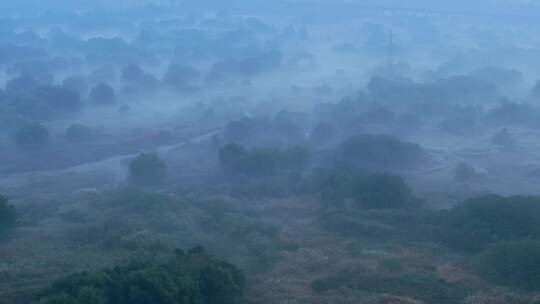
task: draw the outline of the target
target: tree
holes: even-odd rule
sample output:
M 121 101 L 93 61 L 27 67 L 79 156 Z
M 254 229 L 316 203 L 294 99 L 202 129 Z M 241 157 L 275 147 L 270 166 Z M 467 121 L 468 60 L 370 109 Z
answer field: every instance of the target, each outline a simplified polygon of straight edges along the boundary
M 72 76 L 65 78 L 62 83 L 62 86 L 66 88 L 80 93 L 86 91 L 87 89 L 87 82 L 85 78 L 81 76 Z
M 3 234 L 14 226 L 16 222 L 16 215 L 15 208 L 11 205 L 8 202 L 8 198 L 4 196 L 0 195 L 0 235 Z
M 38 123 L 34 123 L 25 125 L 18 130 L 15 136 L 15 141 L 18 146 L 23 149 L 28 150 L 36 150 L 42 148 L 48 144 L 50 135 L 48 129 L 44 126 Z
M 106 105 L 115 103 L 116 99 L 114 88 L 113 89 L 110 85 L 103 83 L 102 83 L 95 86 L 91 89 L 90 94 L 89 96 L 92 103 L 100 105 Z
M 73 124 L 67 128 L 65 132 L 65 137 L 68 141 L 73 142 L 82 142 L 87 140 L 91 138 L 92 136 L 92 130 L 88 127 L 84 125 L 80 124 Z
M 298 171 L 304 169 L 309 163 L 311 156 L 310 151 L 304 147 L 291 147 L 281 150 L 269 148 L 258 148 L 249 150 L 238 144 L 231 143 L 223 147 L 219 151 L 219 163 L 224 172 L 230 175 L 234 175 L 256 177 L 266 177 L 274 175 L 280 170 L 285 171 Z
M 504 128 L 499 131 L 493 135 L 492 140 L 493 144 L 494 144 L 501 147 L 507 148 L 511 148 L 516 146 L 516 141 L 514 137 L 510 134 L 506 128 Z
M 344 160 L 362 168 L 378 171 L 408 169 L 415 168 L 425 163 L 428 159 L 428 155 L 418 144 L 407 142 L 403 142 L 393 136 L 387 135 L 374 135 L 365 134 L 350 137 L 342 143 L 339 149 L 339 156 Z
M 310 136 L 312 140 L 318 143 L 325 143 L 329 141 L 335 136 L 336 132 L 335 128 L 330 124 L 325 122 L 321 122 L 316 125 L 313 129 Z
M 479 175 L 474 167 L 465 163 L 461 162 L 454 169 L 454 179 L 458 182 L 470 182 L 478 178 L 480 176 Z
M 226 173 L 231 174 L 238 174 L 240 169 L 242 165 L 243 160 L 247 157 L 248 151 L 242 146 L 238 144 L 231 143 L 226 145 L 219 150 L 219 163 L 221 167 Z
M 201 73 L 196 69 L 192 67 L 178 64 L 171 64 L 168 68 L 163 78 L 164 82 L 174 88 L 184 89 L 191 85 L 201 77 Z
M 154 153 L 141 153 L 134 159 L 130 161 L 129 165 L 130 181 L 136 185 L 145 186 L 158 186 L 164 183 L 166 179 L 167 175 L 167 167 L 165 163 L 161 159 L 158 154 Z
M 535 99 L 540 99 L 540 81 L 537 81 L 533 88 L 531 90 L 531 96 Z
M 356 202 L 362 207 L 372 209 L 391 209 L 408 208 L 415 205 L 418 200 L 414 198 L 412 190 L 404 181 L 401 177 L 387 174 L 375 174 L 359 180 L 354 188 L 353 196 Z
M 36 88 L 33 92 L 33 98 L 36 104 L 43 104 L 46 106 L 49 116 L 57 116 L 60 114 L 70 114 L 76 112 L 81 109 L 82 105 L 80 98 L 79 92 L 75 91 L 63 86 L 47 85 L 49 86 L 41 86 Z
M 85 272 L 65 277 L 53 282 L 51 286 L 40 293 L 34 304 L 104 304 L 108 303 L 121 304 L 234 304 L 241 303 L 245 287 L 245 279 L 243 273 L 233 265 L 208 255 L 203 249 L 196 247 L 187 252 L 178 249 L 174 256 L 165 259 L 134 262 L 95 272 Z

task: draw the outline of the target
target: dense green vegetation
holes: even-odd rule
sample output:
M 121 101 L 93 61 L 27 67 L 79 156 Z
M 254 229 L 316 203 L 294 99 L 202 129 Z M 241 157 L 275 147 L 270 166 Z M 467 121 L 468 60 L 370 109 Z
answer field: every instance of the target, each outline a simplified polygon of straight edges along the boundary
M 38 304 L 179 304 L 232 304 L 241 303 L 245 285 L 243 273 L 233 265 L 208 255 L 202 248 L 195 248 L 187 252 L 176 251 L 175 256 L 166 261 L 134 262 L 125 266 L 119 266 L 96 272 L 88 272 L 72 275 L 53 282 L 51 286 L 42 292 L 33 303 Z
M 341 204 L 347 200 L 352 200 L 359 208 L 374 209 L 392 209 L 409 208 L 418 206 L 419 200 L 414 197 L 412 189 L 407 185 L 401 177 L 389 174 L 365 174 L 361 171 L 355 170 L 347 166 L 338 166 L 328 169 L 319 169 L 314 171 L 310 187 L 316 191 L 320 191 L 323 198 L 328 204 Z
M 532 241 L 528 240 L 524 241 L 501 242 L 490 246 L 476 258 L 476 264 L 481 274 L 489 280 L 497 284 L 505 285 L 523 289 L 536 291 L 540 290 L 540 241 Z
M 164 183 L 167 177 L 167 167 L 165 163 L 161 159 L 157 153 L 141 153 L 134 159 L 130 161 L 129 166 L 130 180 L 133 184 L 143 186 L 156 186 L 160 185 Z
M 504 241 L 528 239 L 540 240 L 540 206 L 540 197 L 524 196 L 514 196 L 506 197 L 495 195 L 486 195 L 464 201 L 458 204 L 443 214 L 443 220 L 441 234 L 442 242 L 446 245 L 460 250 L 477 251 L 484 249 L 487 245 L 500 241 Z

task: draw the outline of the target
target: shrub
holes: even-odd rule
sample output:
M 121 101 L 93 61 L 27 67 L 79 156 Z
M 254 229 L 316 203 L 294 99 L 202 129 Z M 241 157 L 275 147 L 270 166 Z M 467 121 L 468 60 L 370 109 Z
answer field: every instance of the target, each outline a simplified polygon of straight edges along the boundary
M 105 197 L 103 204 L 108 208 L 117 207 L 125 210 L 121 212 L 134 212 L 143 214 L 147 214 L 153 211 L 168 210 L 170 211 L 173 205 L 171 197 L 151 191 L 147 191 L 139 188 L 131 187 L 126 187 L 113 192 L 108 196 Z
M 101 105 L 112 104 L 116 101 L 116 98 L 114 88 L 107 84 L 103 83 L 102 83 L 95 86 L 91 89 L 90 94 L 89 96 L 92 103 Z
M 516 139 L 509 133 L 507 129 L 501 129 L 501 130 L 494 134 L 492 138 L 492 143 L 495 145 L 508 148 L 515 147 L 516 145 Z
M 427 153 L 417 144 L 407 142 L 403 142 L 396 138 L 388 135 L 357 135 L 349 138 L 341 144 L 339 154 L 344 160 L 352 163 L 362 168 L 379 171 L 382 170 L 394 170 L 414 168 L 424 163 L 428 158 Z
M 164 75 L 163 80 L 166 84 L 174 88 L 180 89 L 184 89 L 195 82 L 201 78 L 201 72 L 195 68 L 190 66 L 186 66 L 178 64 L 171 64 L 168 68 Z
M 129 164 L 130 180 L 133 183 L 140 186 L 157 186 L 162 184 L 165 180 L 167 176 L 167 168 L 165 163 L 161 159 L 158 154 L 154 153 L 140 153 L 135 159 L 131 160 Z
M 258 148 L 249 150 L 238 144 L 229 144 L 219 149 L 219 163 L 224 172 L 230 175 L 257 177 L 265 177 L 272 176 L 278 171 L 296 171 L 301 170 L 307 166 L 310 160 L 310 152 L 307 148 L 301 147 L 292 147 L 282 150 L 267 148 Z
M 411 206 L 417 201 L 412 194 L 412 190 L 405 183 L 401 177 L 387 174 L 376 174 L 368 177 L 363 180 L 358 181 L 353 196 L 356 202 L 363 207 L 374 209 L 385 209 L 406 208 Z
M 241 271 L 231 264 L 208 255 L 201 248 L 195 248 L 186 253 L 182 251 L 177 251 L 176 255 L 169 260 L 163 262 L 157 261 L 132 263 L 126 266 L 118 266 L 94 273 L 82 273 L 66 277 L 56 281 L 39 295 L 34 304 L 86 303 L 142 304 L 146 303 L 161 304 L 182 304 L 189 303 L 212 304 L 231 304 L 240 303 L 243 295 L 245 280 Z
M 333 275 L 315 280 L 312 284 L 312 288 L 319 293 L 324 293 L 330 291 L 336 291 L 342 288 L 345 288 L 362 291 L 369 293 L 386 294 L 409 297 L 427 303 L 439 303 L 443 304 L 460 303 L 467 295 L 469 291 L 466 286 L 450 283 L 441 280 L 433 273 L 414 273 L 401 276 L 394 276 L 377 273 L 367 269 L 356 269 L 343 271 Z
M 310 136 L 313 141 L 317 143 L 324 143 L 329 141 L 333 139 L 337 133 L 335 129 L 331 124 L 323 122 L 321 122 L 314 126 Z
M 65 137 L 68 141 L 73 142 L 82 142 L 87 140 L 91 138 L 92 136 L 92 130 L 88 127 L 84 125 L 78 124 L 74 124 L 72 125 L 66 129 L 65 133 Z
M 506 197 L 495 195 L 486 195 L 471 199 L 458 204 L 448 211 L 443 212 L 443 220 L 441 234 L 441 238 L 444 244 L 453 248 L 469 251 L 478 251 L 484 249 L 488 245 L 494 242 L 527 239 L 540 239 L 540 205 L 540 197 L 524 196 L 514 196 Z
M 483 276 L 494 283 L 504 285 L 515 287 L 527 290 L 540 290 L 540 241 L 514 241 L 512 242 L 505 242 L 497 243 L 488 247 L 484 252 L 477 257 L 477 263 L 478 269 Z
M 477 173 L 475 168 L 470 165 L 460 162 L 454 169 L 454 177 L 455 181 L 460 182 L 469 182 L 478 178 L 479 174 Z
M 15 225 L 16 221 L 16 215 L 15 208 L 11 205 L 8 202 L 8 198 L 4 196 L 0 195 L 0 235 L 8 231 L 9 230 Z
M 36 150 L 42 148 L 48 144 L 50 135 L 48 129 L 44 126 L 37 123 L 28 124 L 20 128 L 17 132 L 15 136 L 15 141 L 18 146 L 23 149 L 28 150 Z
M 312 191 L 320 191 L 323 199 L 326 203 L 333 204 L 338 204 L 348 199 L 352 200 L 360 207 L 371 209 L 391 209 L 406 208 L 414 206 L 419 202 L 414 196 L 412 190 L 404 181 L 401 177 L 388 174 L 378 174 L 366 175 L 343 166 L 339 166 L 329 169 L 318 169 L 313 176 L 310 187 Z

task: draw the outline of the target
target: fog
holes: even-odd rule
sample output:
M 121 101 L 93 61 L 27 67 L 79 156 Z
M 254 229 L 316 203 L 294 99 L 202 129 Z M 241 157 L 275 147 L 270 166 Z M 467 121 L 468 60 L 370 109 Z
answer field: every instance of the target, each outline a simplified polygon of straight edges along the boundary
M 125 304 L 350 303 L 427 304 L 538 303 L 540 296 L 540 6 L 536 1 L 488 0 L 467 1 L 329 0 L 224 1 L 138 0 L 22 0 L 0 2 L 0 263 L 0 304 Z

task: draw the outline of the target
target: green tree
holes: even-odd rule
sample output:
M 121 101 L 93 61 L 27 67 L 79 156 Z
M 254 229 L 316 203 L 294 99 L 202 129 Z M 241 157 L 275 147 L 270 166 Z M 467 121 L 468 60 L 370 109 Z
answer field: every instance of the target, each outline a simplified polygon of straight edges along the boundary
M 12 228 L 13 228 L 16 223 L 16 213 L 15 208 L 11 205 L 10 205 L 7 197 L 0 195 L 0 234 L 2 234 L 8 231 Z
M 25 125 L 18 130 L 15 136 L 15 141 L 17 145 L 21 148 L 25 150 L 36 150 L 42 148 L 48 144 L 50 139 L 49 130 L 43 125 L 36 123 Z
M 69 276 L 56 281 L 38 296 L 34 304 L 104 304 L 108 303 L 123 304 L 236 304 L 241 302 L 245 286 L 245 281 L 243 273 L 233 265 L 213 257 L 200 248 L 195 248 L 187 252 L 178 250 L 174 256 L 163 261 L 159 260 L 136 262 L 123 266 L 119 266 L 92 273 L 86 272 Z
M 167 177 L 167 167 L 165 163 L 161 159 L 158 154 L 154 153 L 141 153 L 134 159 L 130 161 L 129 165 L 130 181 L 134 184 L 141 186 L 158 186 L 164 183 Z
M 73 124 L 66 129 L 65 133 L 65 137 L 68 141 L 73 142 L 82 142 L 87 140 L 91 138 L 92 136 L 92 130 L 88 127 L 84 125 L 80 124 Z

